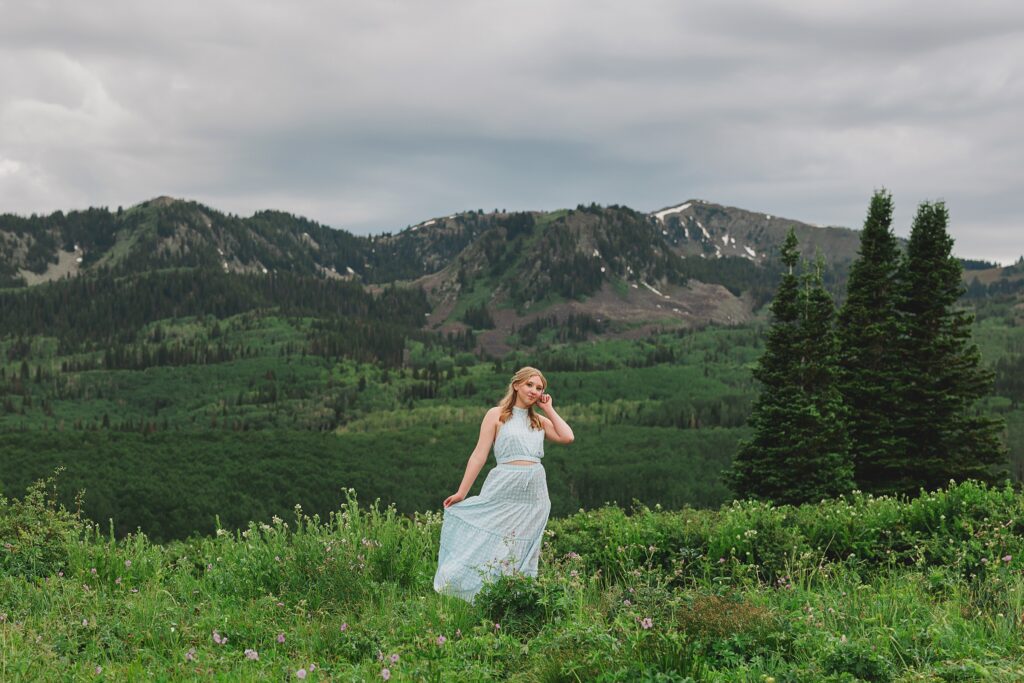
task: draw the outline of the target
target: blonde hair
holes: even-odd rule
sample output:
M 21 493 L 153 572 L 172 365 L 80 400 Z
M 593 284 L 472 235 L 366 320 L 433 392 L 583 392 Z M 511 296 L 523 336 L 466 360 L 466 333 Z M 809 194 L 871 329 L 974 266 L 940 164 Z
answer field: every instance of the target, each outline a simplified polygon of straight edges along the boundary
M 535 368 L 528 366 L 521 368 L 512 376 L 505 395 L 497 405 L 502 409 L 498 421 L 503 424 L 511 417 L 516 400 L 516 393 L 515 386 L 534 376 L 539 376 L 545 391 L 548 385 L 547 381 L 543 374 Z M 535 411 L 534 404 L 527 407 L 530 423 L 534 429 L 542 429 L 543 425 Z

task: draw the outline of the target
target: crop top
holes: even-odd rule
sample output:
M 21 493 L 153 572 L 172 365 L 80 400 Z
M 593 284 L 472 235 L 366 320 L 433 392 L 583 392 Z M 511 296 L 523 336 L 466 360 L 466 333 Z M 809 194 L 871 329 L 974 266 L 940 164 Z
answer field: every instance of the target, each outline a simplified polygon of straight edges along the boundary
M 544 454 L 543 444 L 545 436 L 544 429 L 537 430 L 533 429 L 528 416 L 528 409 L 513 406 L 511 416 L 500 426 L 493 445 L 495 458 L 498 464 L 516 460 L 527 460 L 539 463 Z

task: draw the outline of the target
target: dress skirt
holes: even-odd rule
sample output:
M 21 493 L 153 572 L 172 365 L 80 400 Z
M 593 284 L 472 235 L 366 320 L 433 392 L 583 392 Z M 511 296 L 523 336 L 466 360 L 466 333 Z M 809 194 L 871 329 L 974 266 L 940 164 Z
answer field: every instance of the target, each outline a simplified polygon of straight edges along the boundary
M 538 463 L 531 465 L 499 464 L 489 471 L 479 495 L 468 497 L 444 510 L 437 569 L 434 579 L 434 591 L 457 596 L 471 603 L 485 582 L 504 574 L 517 572 L 530 576 L 537 576 L 540 552 L 551 506 L 543 466 Z

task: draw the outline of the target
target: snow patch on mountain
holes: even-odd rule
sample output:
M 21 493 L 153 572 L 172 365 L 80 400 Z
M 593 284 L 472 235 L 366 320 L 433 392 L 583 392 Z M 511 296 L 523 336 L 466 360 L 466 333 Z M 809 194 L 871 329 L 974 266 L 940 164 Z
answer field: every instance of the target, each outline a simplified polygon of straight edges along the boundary
M 654 213 L 655 218 L 662 222 L 664 222 L 666 216 L 684 211 L 690 207 L 692 203 L 684 203 L 684 204 L 673 207 Z

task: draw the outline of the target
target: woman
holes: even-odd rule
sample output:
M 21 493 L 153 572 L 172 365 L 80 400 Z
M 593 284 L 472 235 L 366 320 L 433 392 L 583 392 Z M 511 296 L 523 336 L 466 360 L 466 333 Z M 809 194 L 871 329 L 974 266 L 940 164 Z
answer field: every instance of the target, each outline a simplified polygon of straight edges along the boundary
M 434 590 L 460 597 L 471 603 L 487 578 L 516 571 L 536 577 L 543 536 L 550 509 L 545 472 L 541 463 L 544 438 L 567 445 L 575 439 L 572 430 L 554 409 L 551 395 L 544 393 L 547 383 L 540 371 L 525 366 L 513 375 L 505 397 L 485 414 L 476 446 L 469 458 L 465 474 L 458 491 L 443 501 L 444 513 L 437 570 L 434 579 Z M 493 445 L 497 465 L 488 474 L 478 496 L 466 498 Z M 536 407 L 542 408 L 547 416 L 538 415 Z

